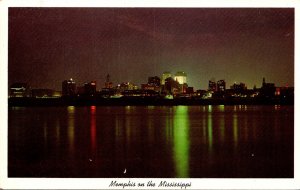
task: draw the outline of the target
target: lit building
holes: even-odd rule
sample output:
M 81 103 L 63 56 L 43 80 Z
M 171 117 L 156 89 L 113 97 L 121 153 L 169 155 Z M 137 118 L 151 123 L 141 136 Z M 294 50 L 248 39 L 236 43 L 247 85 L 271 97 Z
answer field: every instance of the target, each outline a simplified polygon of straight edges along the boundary
M 165 82 L 167 81 L 164 81 L 168 78 L 172 77 L 172 74 L 169 72 L 165 72 L 162 74 L 161 81 L 161 85 L 165 85 Z
M 225 92 L 226 88 L 226 84 L 225 80 L 219 80 L 217 83 L 217 91 L 220 92 Z
M 194 88 L 192 87 L 187 87 L 186 91 L 186 95 L 187 94 L 193 95 L 194 93 Z
M 215 82 L 216 81 L 210 80 L 209 79 L 208 90 L 214 92 L 215 92 L 217 88 L 217 86 Z
M 182 85 L 186 83 L 187 83 L 187 74 L 184 72 L 177 72 L 175 75 L 174 79 L 176 82 L 177 80 L 179 84 Z
M 152 90 L 156 92 L 159 92 L 160 90 L 160 86 L 156 86 L 148 84 L 141 84 L 141 89 L 144 90 Z
M 271 98 L 275 96 L 276 88 L 274 83 L 266 83 L 265 78 L 263 78 L 262 86 L 260 90 L 260 95 L 264 97 Z
M 126 90 L 136 90 L 139 88 L 137 86 L 132 83 L 128 82 L 120 84 L 117 86 L 117 90 L 121 92 L 122 92 Z
M 88 96 L 92 96 L 96 95 L 96 83 L 97 82 L 93 81 L 89 83 L 85 83 L 84 86 L 84 94 Z
M 106 77 L 105 88 L 111 89 L 113 86 L 113 84 L 114 83 L 110 82 L 110 76 L 109 73 Z
M 294 98 L 294 87 L 290 87 L 286 86 L 287 87 L 280 87 L 276 88 L 276 90 L 275 95 L 281 98 L 282 99 L 286 99 L 293 100 Z
M 160 90 L 160 78 L 156 76 L 152 77 L 148 77 L 148 83 L 146 84 L 141 84 L 141 89 L 144 90 L 152 90 L 156 92 L 159 92 Z
M 230 88 L 234 90 L 239 92 L 242 91 L 247 90 L 247 88 L 245 84 L 246 83 L 239 83 L 241 84 L 234 83 Z
M 177 80 L 176 82 L 173 78 L 170 77 L 166 79 L 165 82 L 165 90 L 164 88 L 165 92 L 167 92 L 169 94 L 178 94 L 180 89 L 180 85 Z
M 174 80 L 178 82 L 179 84 L 179 93 L 186 93 L 187 87 L 188 89 L 187 80 L 187 74 L 184 72 L 177 72 L 175 75 Z
M 10 86 L 10 97 L 30 97 L 30 88 L 28 84 L 26 83 L 15 83 Z
M 232 96 L 233 97 L 247 97 L 247 95 L 255 94 L 254 93 L 247 90 L 247 85 L 246 87 L 245 83 L 239 83 L 241 84 L 234 83 L 231 87 L 230 85 L 230 90 L 228 90 L 226 91 L 228 95 Z
M 32 97 L 37 98 L 49 98 L 54 97 L 54 95 L 55 91 L 50 89 L 32 89 L 31 91 L 32 93 Z
M 155 77 L 148 77 L 148 84 L 152 86 L 160 86 L 160 78 L 157 76 L 153 76 Z
M 76 94 L 76 85 L 75 81 L 73 81 L 72 77 L 71 79 L 63 81 L 62 84 L 62 96 L 75 96 Z

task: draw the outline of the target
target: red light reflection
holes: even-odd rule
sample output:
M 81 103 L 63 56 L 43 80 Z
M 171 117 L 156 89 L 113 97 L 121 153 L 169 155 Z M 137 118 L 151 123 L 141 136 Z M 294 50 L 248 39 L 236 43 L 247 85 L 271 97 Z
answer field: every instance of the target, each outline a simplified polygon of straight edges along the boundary
M 96 115 L 95 117 L 96 110 L 96 106 L 91 106 L 90 108 L 91 112 L 90 121 L 90 128 L 91 142 L 92 150 L 95 150 L 96 146 Z

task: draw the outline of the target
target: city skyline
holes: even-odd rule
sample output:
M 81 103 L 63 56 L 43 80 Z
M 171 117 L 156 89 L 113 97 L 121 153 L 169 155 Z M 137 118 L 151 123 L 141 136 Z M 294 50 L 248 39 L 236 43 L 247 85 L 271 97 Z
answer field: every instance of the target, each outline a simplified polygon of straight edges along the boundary
M 205 90 L 209 91 L 211 87 L 210 86 L 212 81 L 215 85 L 219 82 L 225 82 L 227 85 L 225 89 L 229 89 L 234 85 L 243 84 L 248 89 L 260 88 L 263 87 L 263 83 L 265 83 L 265 77 L 262 78 L 261 83 L 252 87 L 250 86 L 246 83 L 241 80 L 237 82 L 231 83 L 232 84 L 227 83 L 226 79 L 221 79 L 211 78 L 210 80 L 206 81 L 206 85 L 207 86 L 202 89 L 197 89 L 193 86 L 189 85 L 189 83 L 185 82 L 181 82 L 176 79 L 176 74 L 181 73 L 179 72 L 173 74 L 169 72 L 165 72 L 160 76 L 148 76 L 143 83 L 137 84 L 138 83 L 133 83 L 130 81 L 118 81 L 115 83 L 106 80 L 104 83 L 100 83 L 100 84 L 96 81 L 92 79 L 88 79 L 82 82 L 75 81 L 77 80 L 73 78 L 72 77 L 68 79 L 67 78 L 62 81 L 60 81 L 60 88 L 58 89 L 51 89 L 47 88 L 44 86 L 40 86 L 39 88 L 33 87 L 29 84 L 23 81 L 20 81 L 13 83 L 9 86 L 8 87 L 15 85 L 28 85 L 29 88 L 38 89 L 46 89 L 60 91 L 62 90 L 62 83 L 66 82 L 67 81 L 71 81 L 75 84 L 79 86 L 76 87 L 82 87 L 87 84 L 92 83 L 96 86 L 97 91 L 100 91 L 107 88 L 118 88 L 119 85 L 126 84 L 130 84 L 135 86 L 139 89 L 143 88 L 143 85 L 148 84 L 149 84 L 149 78 L 158 77 L 160 80 L 160 85 L 158 86 L 164 86 L 166 81 L 163 82 L 163 74 L 168 73 L 172 74 L 171 75 L 171 76 L 165 79 L 171 78 L 179 84 L 185 84 L 189 86 L 187 87 L 193 87 L 195 91 L 196 90 Z M 290 87 L 294 88 L 294 86 L 290 86 L 286 85 L 284 86 L 280 86 L 276 85 L 273 81 L 266 81 L 269 83 L 274 84 L 275 87 Z M 110 83 L 111 87 L 107 87 L 107 83 Z M 186 82 L 188 78 L 186 75 Z M 107 76 L 111 76 L 108 73 Z M 147 80 L 148 77 L 148 82 Z
M 260 8 L 130 8 L 9 8 L 9 23 L 8 80 L 9 85 L 15 82 L 27 82 L 34 88 L 42 88 L 61 89 L 61 81 L 72 77 L 79 84 L 92 80 L 96 80 L 100 87 L 105 83 L 105 77 L 109 73 L 114 84 L 128 81 L 138 85 L 146 83 L 148 76 L 160 76 L 164 71 L 169 71 L 173 74 L 180 70 L 188 73 L 188 84 L 196 89 L 207 89 L 208 81 L 212 78 L 218 80 L 225 79 L 228 84 L 243 82 L 251 89 L 255 85 L 259 88 L 263 77 L 279 86 L 294 86 L 294 8 L 274 8 L 270 9 Z

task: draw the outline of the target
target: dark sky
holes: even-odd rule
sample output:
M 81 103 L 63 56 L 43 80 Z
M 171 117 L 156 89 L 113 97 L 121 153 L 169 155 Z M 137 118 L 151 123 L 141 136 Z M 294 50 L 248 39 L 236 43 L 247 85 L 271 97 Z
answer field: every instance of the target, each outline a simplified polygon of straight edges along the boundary
M 148 8 L 9 8 L 9 33 L 8 78 L 9 85 L 15 82 L 27 82 L 34 88 L 49 88 L 61 90 L 61 82 L 72 77 L 78 85 L 91 81 L 97 80 L 97 90 L 104 86 L 105 76 L 109 73 L 114 84 L 130 81 L 139 86 L 147 81 L 148 76 L 161 76 L 164 71 L 169 71 L 174 74 L 178 71 L 185 71 L 188 76 L 188 84 L 196 88 L 207 89 L 208 81 L 214 77 L 216 81 L 224 78 L 227 84 L 227 88 L 235 82 L 245 82 L 249 88 L 260 87 L 264 76 L 267 82 L 274 82 L 276 86 L 294 85 L 294 9 L 282 8 L 275 8 L 271 9 L 259 8 L 248 9 L 244 8 Z

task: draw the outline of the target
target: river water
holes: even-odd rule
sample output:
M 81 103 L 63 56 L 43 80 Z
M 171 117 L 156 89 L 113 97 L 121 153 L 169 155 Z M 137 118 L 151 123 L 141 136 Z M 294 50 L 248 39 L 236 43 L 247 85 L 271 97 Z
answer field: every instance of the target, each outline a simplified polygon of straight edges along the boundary
M 294 176 L 294 106 L 248 106 L 244 105 L 228 106 L 207 106 L 119 106 L 112 107 L 98 106 L 76 107 L 72 106 L 64 107 L 9 107 L 8 112 L 8 177 L 102 177 L 109 178 L 114 177 L 129 178 L 133 177 L 144 178 L 187 178 L 290 178 Z

